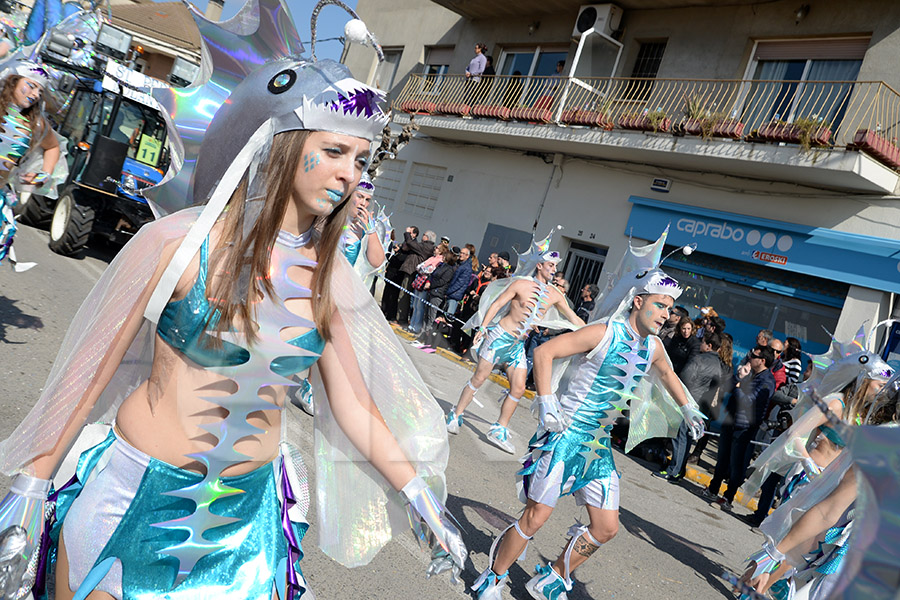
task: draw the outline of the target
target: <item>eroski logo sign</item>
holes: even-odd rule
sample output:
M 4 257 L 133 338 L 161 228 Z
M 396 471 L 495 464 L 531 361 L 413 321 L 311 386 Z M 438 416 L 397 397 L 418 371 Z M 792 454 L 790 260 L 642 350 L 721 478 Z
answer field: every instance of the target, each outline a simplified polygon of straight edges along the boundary
M 693 237 L 703 236 L 732 241 L 739 242 L 745 238 L 745 234 L 744 230 L 738 227 L 731 226 L 726 222 L 709 222 L 696 219 L 682 218 L 676 224 L 676 229 L 691 235 Z

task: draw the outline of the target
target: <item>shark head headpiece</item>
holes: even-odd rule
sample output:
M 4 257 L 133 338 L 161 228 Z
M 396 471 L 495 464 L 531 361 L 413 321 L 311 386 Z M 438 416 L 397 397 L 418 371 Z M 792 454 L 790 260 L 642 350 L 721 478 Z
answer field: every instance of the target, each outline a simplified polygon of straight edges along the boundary
M 16 74 L 31 80 L 39 84 L 43 89 L 47 89 L 50 85 L 50 80 L 51 76 L 46 67 L 32 61 L 23 59 L 16 62 L 13 68 Z
M 824 354 L 811 356 L 813 371 L 809 378 L 802 384 L 802 390 L 807 393 L 815 392 L 819 397 L 838 392 L 855 381 L 865 378 L 886 381 L 892 377 L 893 371 L 890 366 L 874 353 L 868 350 L 865 345 L 866 337 L 865 327 L 863 324 L 852 341 L 843 343 L 832 337 L 832 342 L 828 352 Z
M 605 285 L 597 284 L 602 289 L 590 318 L 591 321 L 603 318 L 611 318 L 625 313 L 630 309 L 634 296 L 642 294 L 660 294 L 669 296 L 677 300 L 683 290 L 677 281 L 659 268 L 668 232 L 667 226 L 656 242 L 644 246 L 634 247 L 630 239 L 628 250 L 615 271 L 609 274 Z
M 544 238 L 540 240 L 536 240 L 533 238 L 528 250 L 524 253 L 520 253 L 516 251 L 518 258 L 514 276 L 533 276 L 538 263 L 546 262 L 544 255 L 548 253 L 554 232 L 563 228 L 559 225 Z
M 263 160 L 275 134 L 302 129 L 337 132 L 373 140 L 380 135 L 389 119 L 380 106 L 385 94 L 354 79 L 346 67 L 333 60 L 315 60 L 316 20 L 321 7 L 336 3 L 357 19 L 357 14 L 338 0 L 321 0 L 313 10 L 311 60 L 302 57 L 303 47 L 286 4 L 281 0 L 249 0 L 236 16 L 224 22 L 211 22 L 189 5 L 201 34 L 202 58 L 200 74 L 195 82 L 187 88 L 167 88 L 151 92 L 163 109 L 169 128 L 171 165 L 161 184 L 147 193 L 157 215 L 169 213 L 189 205 L 207 202 L 224 181 L 226 173 L 254 173 L 252 166 Z M 381 59 L 383 53 L 371 33 L 368 38 Z M 221 194 L 230 194 L 231 190 L 222 189 Z
M 357 190 L 370 195 L 374 195 L 374 185 L 372 179 L 368 173 L 363 173 L 357 186 Z

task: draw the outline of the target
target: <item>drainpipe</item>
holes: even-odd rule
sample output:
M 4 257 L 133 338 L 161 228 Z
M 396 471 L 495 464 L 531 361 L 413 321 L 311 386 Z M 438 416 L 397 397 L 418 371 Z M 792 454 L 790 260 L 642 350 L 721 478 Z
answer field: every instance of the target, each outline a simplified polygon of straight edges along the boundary
M 553 180 L 558 169 L 561 165 L 563 157 L 563 154 L 559 153 L 554 153 L 552 164 L 553 166 L 551 172 L 544 195 L 539 206 L 533 226 L 532 233 L 535 234 L 541 217 L 542 212 L 551 188 Z

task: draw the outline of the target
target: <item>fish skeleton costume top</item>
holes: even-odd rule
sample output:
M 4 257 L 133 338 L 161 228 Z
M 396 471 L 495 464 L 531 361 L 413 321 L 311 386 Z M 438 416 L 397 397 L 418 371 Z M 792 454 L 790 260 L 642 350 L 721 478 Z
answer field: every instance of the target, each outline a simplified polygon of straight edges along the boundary
M 249 346 L 238 332 L 220 331 L 224 346 L 216 352 L 204 342 L 212 316 L 197 284 L 183 301 L 169 301 L 187 265 L 197 256 L 241 179 L 248 178 L 244 218 L 246 234 L 260 213 L 266 196 L 264 170 L 273 137 L 279 132 L 302 129 L 331 131 L 372 140 L 379 136 L 388 119 L 378 105 L 384 94 L 352 79 L 345 66 L 329 60 L 298 59 L 302 48 L 286 6 L 277 0 L 250 0 L 232 20 L 214 24 L 193 11 L 203 39 L 204 64 L 196 88 L 154 90 L 170 127 L 172 163 L 162 185 L 152 194 L 151 205 L 158 216 L 170 214 L 143 228 L 110 265 L 75 316 L 38 402 L 20 426 L 0 446 L 0 464 L 4 473 L 24 472 L 33 458 L 51 450 L 91 392 L 95 373 L 103 368 L 125 321 L 145 302 L 145 320 L 107 386 L 90 409 L 89 421 L 111 421 L 122 401 L 148 379 L 156 333 L 198 365 L 235 382 L 235 394 L 205 398 L 227 409 L 227 417 L 203 427 L 218 440 L 212 449 L 191 456 L 207 467 L 203 480 L 166 493 L 192 502 L 197 507 L 188 517 L 154 524 L 161 529 L 186 533 L 188 539 L 165 548 L 165 554 L 178 560 L 176 586 L 187 578 L 196 564 L 220 546 L 207 532 L 233 521 L 209 511 L 213 500 L 242 495 L 242 490 L 223 484 L 222 471 L 248 457 L 234 450 L 236 440 L 261 432 L 245 420 L 252 412 L 281 408 L 256 394 L 263 387 L 300 385 L 285 375 L 313 362 L 321 351 L 312 322 L 287 310 L 283 300 L 309 297 L 311 292 L 286 275 L 291 268 L 315 266 L 283 240 L 272 247 L 270 277 L 277 294 L 255 304 L 258 341 Z M 346 327 L 368 391 L 405 456 L 441 499 L 446 495 L 443 473 L 449 453 L 442 413 L 366 289 L 342 257 L 335 266 L 331 287 L 336 306 Z M 338 426 L 325 401 L 316 410 L 315 429 L 319 541 L 324 552 L 347 566 L 366 564 L 409 520 L 399 494 L 371 467 Z M 178 247 L 148 301 L 148 282 L 161 269 L 160 256 L 170 247 Z M 279 334 L 286 326 L 309 329 L 302 338 L 284 342 Z M 205 206 L 179 211 L 186 203 Z M 291 437 L 284 418 L 282 437 Z

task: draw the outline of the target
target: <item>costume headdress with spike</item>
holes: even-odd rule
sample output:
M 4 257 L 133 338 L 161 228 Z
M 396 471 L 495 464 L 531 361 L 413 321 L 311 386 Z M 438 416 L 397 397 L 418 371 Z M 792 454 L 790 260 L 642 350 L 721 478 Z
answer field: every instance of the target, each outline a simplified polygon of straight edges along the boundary
M 265 178 L 261 174 L 273 137 L 279 133 L 301 129 L 331 131 L 372 140 L 379 136 L 389 119 L 379 106 L 385 94 L 354 79 L 346 67 L 332 60 L 306 60 L 299 57 L 303 49 L 286 6 L 279 0 L 250 0 L 232 19 L 216 24 L 191 8 L 202 37 L 203 62 L 198 80 L 192 88 L 155 90 L 154 96 L 172 117 L 170 123 L 172 164 L 161 185 L 148 193 L 157 214 L 169 213 L 194 203 L 208 205 L 174 257 L 144 316 L 155 322 L 181 274 L 198 249 L 246 173 L 249 181 L 244 217 L 245 231 L 249 231 L 263 206 Z M 357 18 L 356 13 L 336 0 L 322 0 L 313 11 L 312 30 L 316 29 L 316 17 L 323 6 L 336 3 Z
M 552 237 L 556 230 L 562 229 L 561 225 L 550 231 L 546 237 L 540 240 L 533 239 L 527 251 L 523 253 L 516 251 L 518 258 L 514 276 L 533 276 L 538 263 L 546 262 L 544 255 L 548 253 L 551 243 Z
M 646 294 L 662 294 L 677 299 L 683 291 L 678 282 L 659 268 L 668 231 L 668 226 L 655 243 L 635 248 L 629 239 L 629 248 L 616 270 L 608 276 L 606 284 L 599 286 L 602 290 L 591 317 L 592 321 L 607 317 L 614 317 L 628 310 L 635 295 Z
M 812 375 L 801 385 L 802 391 L 807 394 L 815 392 L 820 398 L 838 392 L 857 379 L 865 377 L 886 381 L 894 372 L 888 364 L 866 348 L 866 336 L 865 325 L 862 325 L 852 340 L 848 342 L 841 342 L 832 336 L 832 341 L 828 353 L 810 356 L 813 367 Z

